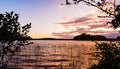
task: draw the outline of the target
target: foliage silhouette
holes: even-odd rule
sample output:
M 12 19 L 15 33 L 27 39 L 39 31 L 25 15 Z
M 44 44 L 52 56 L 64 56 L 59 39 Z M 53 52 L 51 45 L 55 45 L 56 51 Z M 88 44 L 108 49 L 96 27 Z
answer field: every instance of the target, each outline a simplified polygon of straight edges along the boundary
M 96 50 L 100 51 L 98 52 L 94 52 L 94 55 L 98 60 L 99 61 L 98 64 L 96 64 L 92 65 L 91 69 L 120 69 L 120 42 L 116 41 L 109 41 L 107 42 L 96 42 L 96 46 L 95 44 L 96 48 Z
M 19 17 L 19 14 L 17 14 L 13 12 L 7 12 L 4 14 L 0 14 L 0 67 L 2 67 L 2 69 L 4 69 L 8 63 L 12 58 L 14 56 L 18 54 L 18 52 L 22 51 L 21 50 L 20 47 L 29 44 L 28 40 L 31 39 L 30 36 L 27 35 L 27 32 L 28 34 L 30 27 L 31 29 L 31 23 L 27 24 L 23 26 L 22 27 L 18 21 Z
M 78 35 L 73 38 L 75 40 L 106 40 L 106 37 L 105 37 L 101 35 L 92 35 L 84 33 L 80 34 L 82 35 Z
M 106 42 L 96 42 L 96 45 L 95 45 L 98 51 L 99 49 L 99 52 L 97 52 L 93 53 L 96 55 L 94 55 L 98 60 L 99 58 L 98 62 L 99 60 L 98 64 L 95 64 L 90 67 L 90 69 L 120 69 L 120 42 L 118 41 L 110 41 Z M 112 5 L 112 7 L 107 5 L 111 4 L 106 0 L 75 0 L 69 1 L 71 0 L 66 0 L 66 5 L 79 4 L 81 2 L 83 2 L 90 6 L 96 7 L 97 8 L 107 14 L 104 15 L 106 16 L 97 16 L 100 17 L 104 18 L 109 17 L 113 19 L 109 22 L 106 23 L 109 24 L 110 24 L 112 28 L 113 28 L 115 29 L 120 27 L 120 5 L 117 5 L 115 0 L 114 1 L 114 3 L 110 5 Z

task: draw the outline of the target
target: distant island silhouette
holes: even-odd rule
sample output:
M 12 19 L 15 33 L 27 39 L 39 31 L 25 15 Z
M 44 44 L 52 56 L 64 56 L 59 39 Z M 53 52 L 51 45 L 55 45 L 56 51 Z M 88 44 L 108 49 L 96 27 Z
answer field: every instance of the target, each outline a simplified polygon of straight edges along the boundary
M 120 40 L 120 36 L 119 36 L 116 38 L 106 38 L 105 36 L 101 35 L 94 35 L 83 33 L 80 35 L 78 35 L 73 38 L 73 40 Z
M 80 34 L 82 35 L 78 35 L 73 38 L 75 40 L 105 40 L 108 39 L 104 36 L 100 35 L 92 35 L 84 33 Z

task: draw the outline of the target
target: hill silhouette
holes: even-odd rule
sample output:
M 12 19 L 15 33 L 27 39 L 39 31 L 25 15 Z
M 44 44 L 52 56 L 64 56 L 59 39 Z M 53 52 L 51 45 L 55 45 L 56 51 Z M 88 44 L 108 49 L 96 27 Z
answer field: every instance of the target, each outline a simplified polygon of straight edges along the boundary
M 84 33 L 80 34 L 82 35 L 78 35 L 73 38 L 75 40 L 106 40 L 108 39 L 104 36 L 100 35 L 92 35 Z

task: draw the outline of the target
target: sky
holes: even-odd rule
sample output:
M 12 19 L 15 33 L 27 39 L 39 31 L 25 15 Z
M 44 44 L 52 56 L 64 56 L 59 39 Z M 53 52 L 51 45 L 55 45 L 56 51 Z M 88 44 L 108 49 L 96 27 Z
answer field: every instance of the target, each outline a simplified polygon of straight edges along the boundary
M 13 11 L 16 13 L 20 14 L 20 16 L 19 21 L 21 25 L 24 25 L 28 23 L 32 23 L 32 26 L 28 35 L 29 35 L 33 38 L 65 38 L 70 39 L 77 35 L 79 35 L 82 33 L 86 33 L 96 35 L 103 35 L 110 38 L 113 37 L 115 38 L 116 37 L 120 34 L 119 33 L 118 31 L 120 30 L 119 28 L 115 30 L 114 29 L 109 27 L 106 23 L 106 22 L 111 20 L 112 19 L 104 18 L 105 19 L 96 17 L 101 14 L 101 11 L 100 11 L 93 7 L 87 6 L 86 4 L 82 3 L 81 3 L 78 5 L 60 5 L 65 3 L 65 0 L 0 0 L 0 13 L 3 13 Z

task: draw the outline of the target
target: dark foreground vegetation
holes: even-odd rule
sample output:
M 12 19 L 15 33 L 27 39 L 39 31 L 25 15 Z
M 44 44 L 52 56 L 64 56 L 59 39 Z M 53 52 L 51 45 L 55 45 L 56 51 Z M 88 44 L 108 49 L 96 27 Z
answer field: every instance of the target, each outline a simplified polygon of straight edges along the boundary
M 120 42 L 116 41 L 110 41 L 106 42 L 96 42 L 96 43 L 95 47 L 96 45 L 96 50 L 98 50 L 98 52 L 95 52 L 93 53 L 94 55 L 97 59 L 99 61 L 98 64 L 95 64 L 91 66 L 91 69 L 120 69 Z
M 30 36 L 27 35 L 27 32 L 28 34 L 30 27 L 31 29 L 31 23 L 27 24 L 23 26 L 21 26 L 18 20 L 19 18 L 19 14 L 17 14 L 13 12 L 7 12 L 3 14 L 0 14 L 0 69 L 10 69 L 8 68 L 7 67 L 7 66 L 10 60 L 21 51 L 21 46 L 24 46 L 29 44 L 28 40 L 31 39 Z

